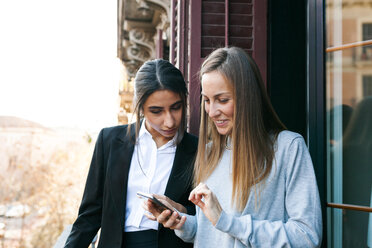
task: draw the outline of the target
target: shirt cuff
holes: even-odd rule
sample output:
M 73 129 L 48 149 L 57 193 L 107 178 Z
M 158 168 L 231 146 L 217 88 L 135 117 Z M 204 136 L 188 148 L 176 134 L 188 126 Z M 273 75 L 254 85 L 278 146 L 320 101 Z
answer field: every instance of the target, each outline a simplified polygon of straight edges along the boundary
M 196 231 L 196 226 L 195 219 L 196 217 L 191 215 L 185 214 L 182 215 L 187 217 L 186 221 L 182 227 L 178 230 L 176 229 L 174 230 L 176 235 L 184 241 L 187 242 L 191 242 L 195 239 L 194 238 Z

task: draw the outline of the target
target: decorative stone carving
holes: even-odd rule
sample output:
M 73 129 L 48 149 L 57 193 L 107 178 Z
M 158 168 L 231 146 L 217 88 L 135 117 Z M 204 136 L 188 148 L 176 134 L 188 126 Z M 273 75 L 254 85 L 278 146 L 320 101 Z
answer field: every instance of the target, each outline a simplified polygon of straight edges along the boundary
M 142 53 L 145 57 L 144 59 L 146 60 L 149 58 L 154 57 L 155 53 L 155 45 L 153 39 L 154 32 L 137 28 L 136 28 L 129 31 L 129 40 L 130 42 L 135 44 L 144 47 L 146 51 Z M 139 52 L 140 53 L 142 52 L 141 51 L 136 52 L 136 57 L 138 53 Z M 139 47 L 139 48 L 143 49 L 140 47 Z
M 133 45 L 132 45 L 127 48 L 127 52 L 128 56 L 131 60 L 135 60 L 141 62 L 139 63 L 143 63 L 146 61 L 153 58 L 147 49 L 144 48 L 135 44 Z
M 167 15 L 163 13 L 160 16 L 160 21 L 158 25 L 157 24 L 157 29 L 160 29 L 164 31 L 167 31 L 170 25 L 170 23 Z
M 137 2 L 139 5 L 141 9 L 153 9 L 157 10 L 166 14 L 166 16 L 170 17 L 170 0 L 137 0 Z
M 121 46 L 121 58 L 124 64 L 127 69 L 128 75 L 130 78 L 134 77 L 136 72 L 143 63 L 148 60 L 156 58 L 156 46 L 154 37 L 156 33 L 156 30 L 162 30 L 164 35 L 169 37 L 170 15 L 170 0 L 123 0 L 126 1 L 126 5 L 130 10 L 125 10 L 125 18 L 122 25 L 123 28 Z M 143 18 L 151 13 L 152 18 L 151 22 Z
M 129 78 L 131 78 L 135 77 L 135 75 L 138 69 L 141 65 L 142 64 L 138 61 L 132 60 L 128 60 L 123 62 L 127 70 L 127 71 Z
M 124 64 L 127 69 L 128 74 L 130 77 L 134 77 L 136 72 L 143 63 L 148 60 L 155 58 L 155 47 L 153 39 L 154 31 L 151 31 L 138 28 L 134 28 L 128 32 L 129 36 L 125 46 L 126 54 L 124 60 Z
M 124 0 L 125 9 L 124 12 L 126 20 L 131 20 L 138 21 L 150 22 L 153 18 L 154 13 L 154 9 L 150 8 L 147 4 L 148 3 L 144 2 L 139 3 L 138 0 Z

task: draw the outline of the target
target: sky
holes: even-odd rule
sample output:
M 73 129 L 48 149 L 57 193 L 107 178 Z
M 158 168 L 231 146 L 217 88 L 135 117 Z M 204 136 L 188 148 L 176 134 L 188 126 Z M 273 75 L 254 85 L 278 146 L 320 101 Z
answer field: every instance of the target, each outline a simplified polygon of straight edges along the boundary
M 48 127 L 73 127 L 89 130 L 97 130 L 103 127 L 116 124 L 119 105 L 119 61 L 116 57 L 117 27 L 116 1 L 88 0 L 0 0 L 0 116 L 14 116 L 37 122 Z

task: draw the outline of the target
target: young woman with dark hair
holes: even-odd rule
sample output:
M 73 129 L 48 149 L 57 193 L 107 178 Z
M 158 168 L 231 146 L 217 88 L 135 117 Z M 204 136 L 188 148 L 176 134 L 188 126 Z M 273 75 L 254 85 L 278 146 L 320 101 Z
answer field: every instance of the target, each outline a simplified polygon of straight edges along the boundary
M 189 198 L 197 207 L 195 216 L 183 215 L 180 220 L 177 213 L 170 215 L 169 211 L 157 211 L 149 201 L 145 206 L 161 224 L 175 230 L 176 234 L 185 241 L 194 243 L 194 247 L 316 247 L 321 245 L 322 228 L 321 211 L 318 190 L 311 159 L 303 138 L 299 134 L 287 131 L 275 112 L 268 97 L 257 66 L 251 57 L 238 47 L 216 49 L 205 59 L 200 71 L 202 94 L 200 131 L 198 149 L 194 172 L 194 188 Z
M 193 247 L 185 243 L 175 235 L 173 230 L 164 228 L 156 222 L 145 217 L 147 214 L 141 206 L 144 202 L 136 196 L 138 191 L 151 194 L 164 195 L 180 203 L 173 203 L 176 209 L 182 213 L 195 214 L 195 208 L 188 198 L 191 189 L 193 165 L 197 147 L 197 138 L 185 132 L 186 124 L 187 89 L 183 76 L 179 70 L 167 61 L 163 60 L 153 60 L 145 63 L 139 70 L 135 79 L 135 102 L 136 124 L 105 128 L 99 133 L 92 160 L 78 217 L 64 247 L 88 247 L 99 229 L 101 228 L 98 247 L 122 248 Z

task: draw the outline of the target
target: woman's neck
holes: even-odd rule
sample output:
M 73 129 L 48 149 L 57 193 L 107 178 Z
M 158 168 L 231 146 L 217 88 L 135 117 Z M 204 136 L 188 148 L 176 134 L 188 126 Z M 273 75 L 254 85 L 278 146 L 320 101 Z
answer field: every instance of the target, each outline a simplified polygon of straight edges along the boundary
M 157 147 L 158 148 L 162 146 L 168 142 L 173 139 L 174 135 L 173 137 L 166 137 L 162 135 L 155 130 L 153 129 L 145 122 L 145 127 L 147 131 L 151 134 L 152 138 L 155 142 Z

